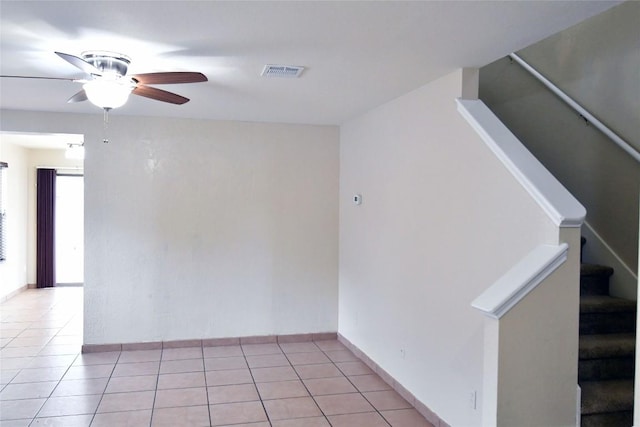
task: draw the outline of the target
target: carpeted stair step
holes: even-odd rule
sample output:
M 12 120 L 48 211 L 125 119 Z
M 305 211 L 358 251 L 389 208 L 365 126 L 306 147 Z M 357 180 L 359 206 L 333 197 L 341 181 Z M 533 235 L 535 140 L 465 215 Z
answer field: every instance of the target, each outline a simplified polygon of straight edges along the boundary
M 634 374 L 635 342 L 635 334 L 630 333 L 626 334 L 584 335 L 580 337 L 579 352 L 578 381 L 587 381 L 617 379 L 633 379 Z
M 580 335 L 596 334 L 627 333 L 635 331 L 636 309 L 636 303 L 633 301 L 601 295 L 585 295 L 580 298 Z
M 611 267 L 594 264 L 590 264 L 582 263 L 580 271 L 580 295 L 609 295 L 609 278 L 613 275 L 614 271 Z
M 590 359 L 599 359 L 607 357 L 633 357 L 635 353 L 635 333 L 621 333 L 619 334 L 584 335 L 579 338 L 579 357 L 581 360 Z
M 634 372 L 634 358 L 629 357 L 627 358 L 612 358 L 596 359 L 580 360 L 578 366 L 578 382 L 588 381 L 611 380 L 628 379 L 633 378 Z
M 612 412 L 606 413 L 585 415 L 581 416 L 581 427 L 633 427 L 633 411 L 621 411 L 619 412 Z
M 580 384 L 581 390 L 581 415 L 630 411 L 633 411 L 633 380 L 608 380 L 606 381 L 585 381 Z
M 609 296 L 609 279 L 615 273 L 611 267 L 593 264 L 582 263 L 583 249 L 587 240 L 582 236 L 580 250 L 580 306 L 578 380 L 581 387 L 581 427 L 633 427 L 635 343 L 636 315 L 636 302 Z

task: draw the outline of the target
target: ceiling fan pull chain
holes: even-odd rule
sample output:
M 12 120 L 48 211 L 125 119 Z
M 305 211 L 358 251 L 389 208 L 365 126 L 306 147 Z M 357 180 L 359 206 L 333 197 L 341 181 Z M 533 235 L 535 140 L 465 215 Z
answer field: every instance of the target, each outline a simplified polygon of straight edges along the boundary
M 108 134 L 107 136 L 108 130 L 108 115 L 110 108 L 104 108 L 104 112 L 103 133 L 103 143 L 109 143 Z

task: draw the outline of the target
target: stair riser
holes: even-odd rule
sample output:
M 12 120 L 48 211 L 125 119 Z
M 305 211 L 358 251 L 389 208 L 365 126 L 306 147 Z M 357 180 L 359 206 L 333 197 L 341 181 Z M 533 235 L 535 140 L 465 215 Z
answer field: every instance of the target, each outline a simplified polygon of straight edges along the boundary
M 623 412 L 606 413 L 589 415 L 582 415 L 581 420 L 581 427 L 631 427 L 633 424 L 633 411 L 625 411 Z
M 580 295 L 609 295 L 609 276 L 604 277 L 602 276 L 581 276 L 580 281 Z
M 635 326 L 636 314 L 633 312 L 614 312 L 612 313 L 585 313 L 580 315 L 580 322 L 579 329 L 580 333 L 585 335 L 592 334 L 623 333 L 635 331 Z
M 601 359 L 579 360 L 578 377 L 579 381 L 605 380 L 614 379 L 634 379 L 634 357 L 628 357 L 626 358 L 613 358 Z

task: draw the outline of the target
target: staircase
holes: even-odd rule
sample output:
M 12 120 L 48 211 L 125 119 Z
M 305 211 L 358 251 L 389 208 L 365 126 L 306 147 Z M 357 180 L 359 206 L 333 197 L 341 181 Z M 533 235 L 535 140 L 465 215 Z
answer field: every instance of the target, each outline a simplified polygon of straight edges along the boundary
M 581 427 L 631 427 L 633 423 L 633 406 L 635 343 L 636 302 L 609 296 L 609 279 L 614 271 L 611 267 L 582 263 L 580 285 L 580 324 L 578 380 L 581 388 Z M 582 246 L 586 242 L 583 237 Z

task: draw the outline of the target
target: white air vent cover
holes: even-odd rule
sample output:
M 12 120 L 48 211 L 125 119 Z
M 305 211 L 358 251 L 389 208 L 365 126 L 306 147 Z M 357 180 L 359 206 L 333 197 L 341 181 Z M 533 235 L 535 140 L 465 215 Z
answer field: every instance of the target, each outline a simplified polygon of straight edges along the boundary
M 294 78 L 296 78 L 300 76 L 304 69 L 305 68 L 300 66 L 280 65 L 275 65 L 267 64 L 264 68 L 260 76 L 269 77 Z

